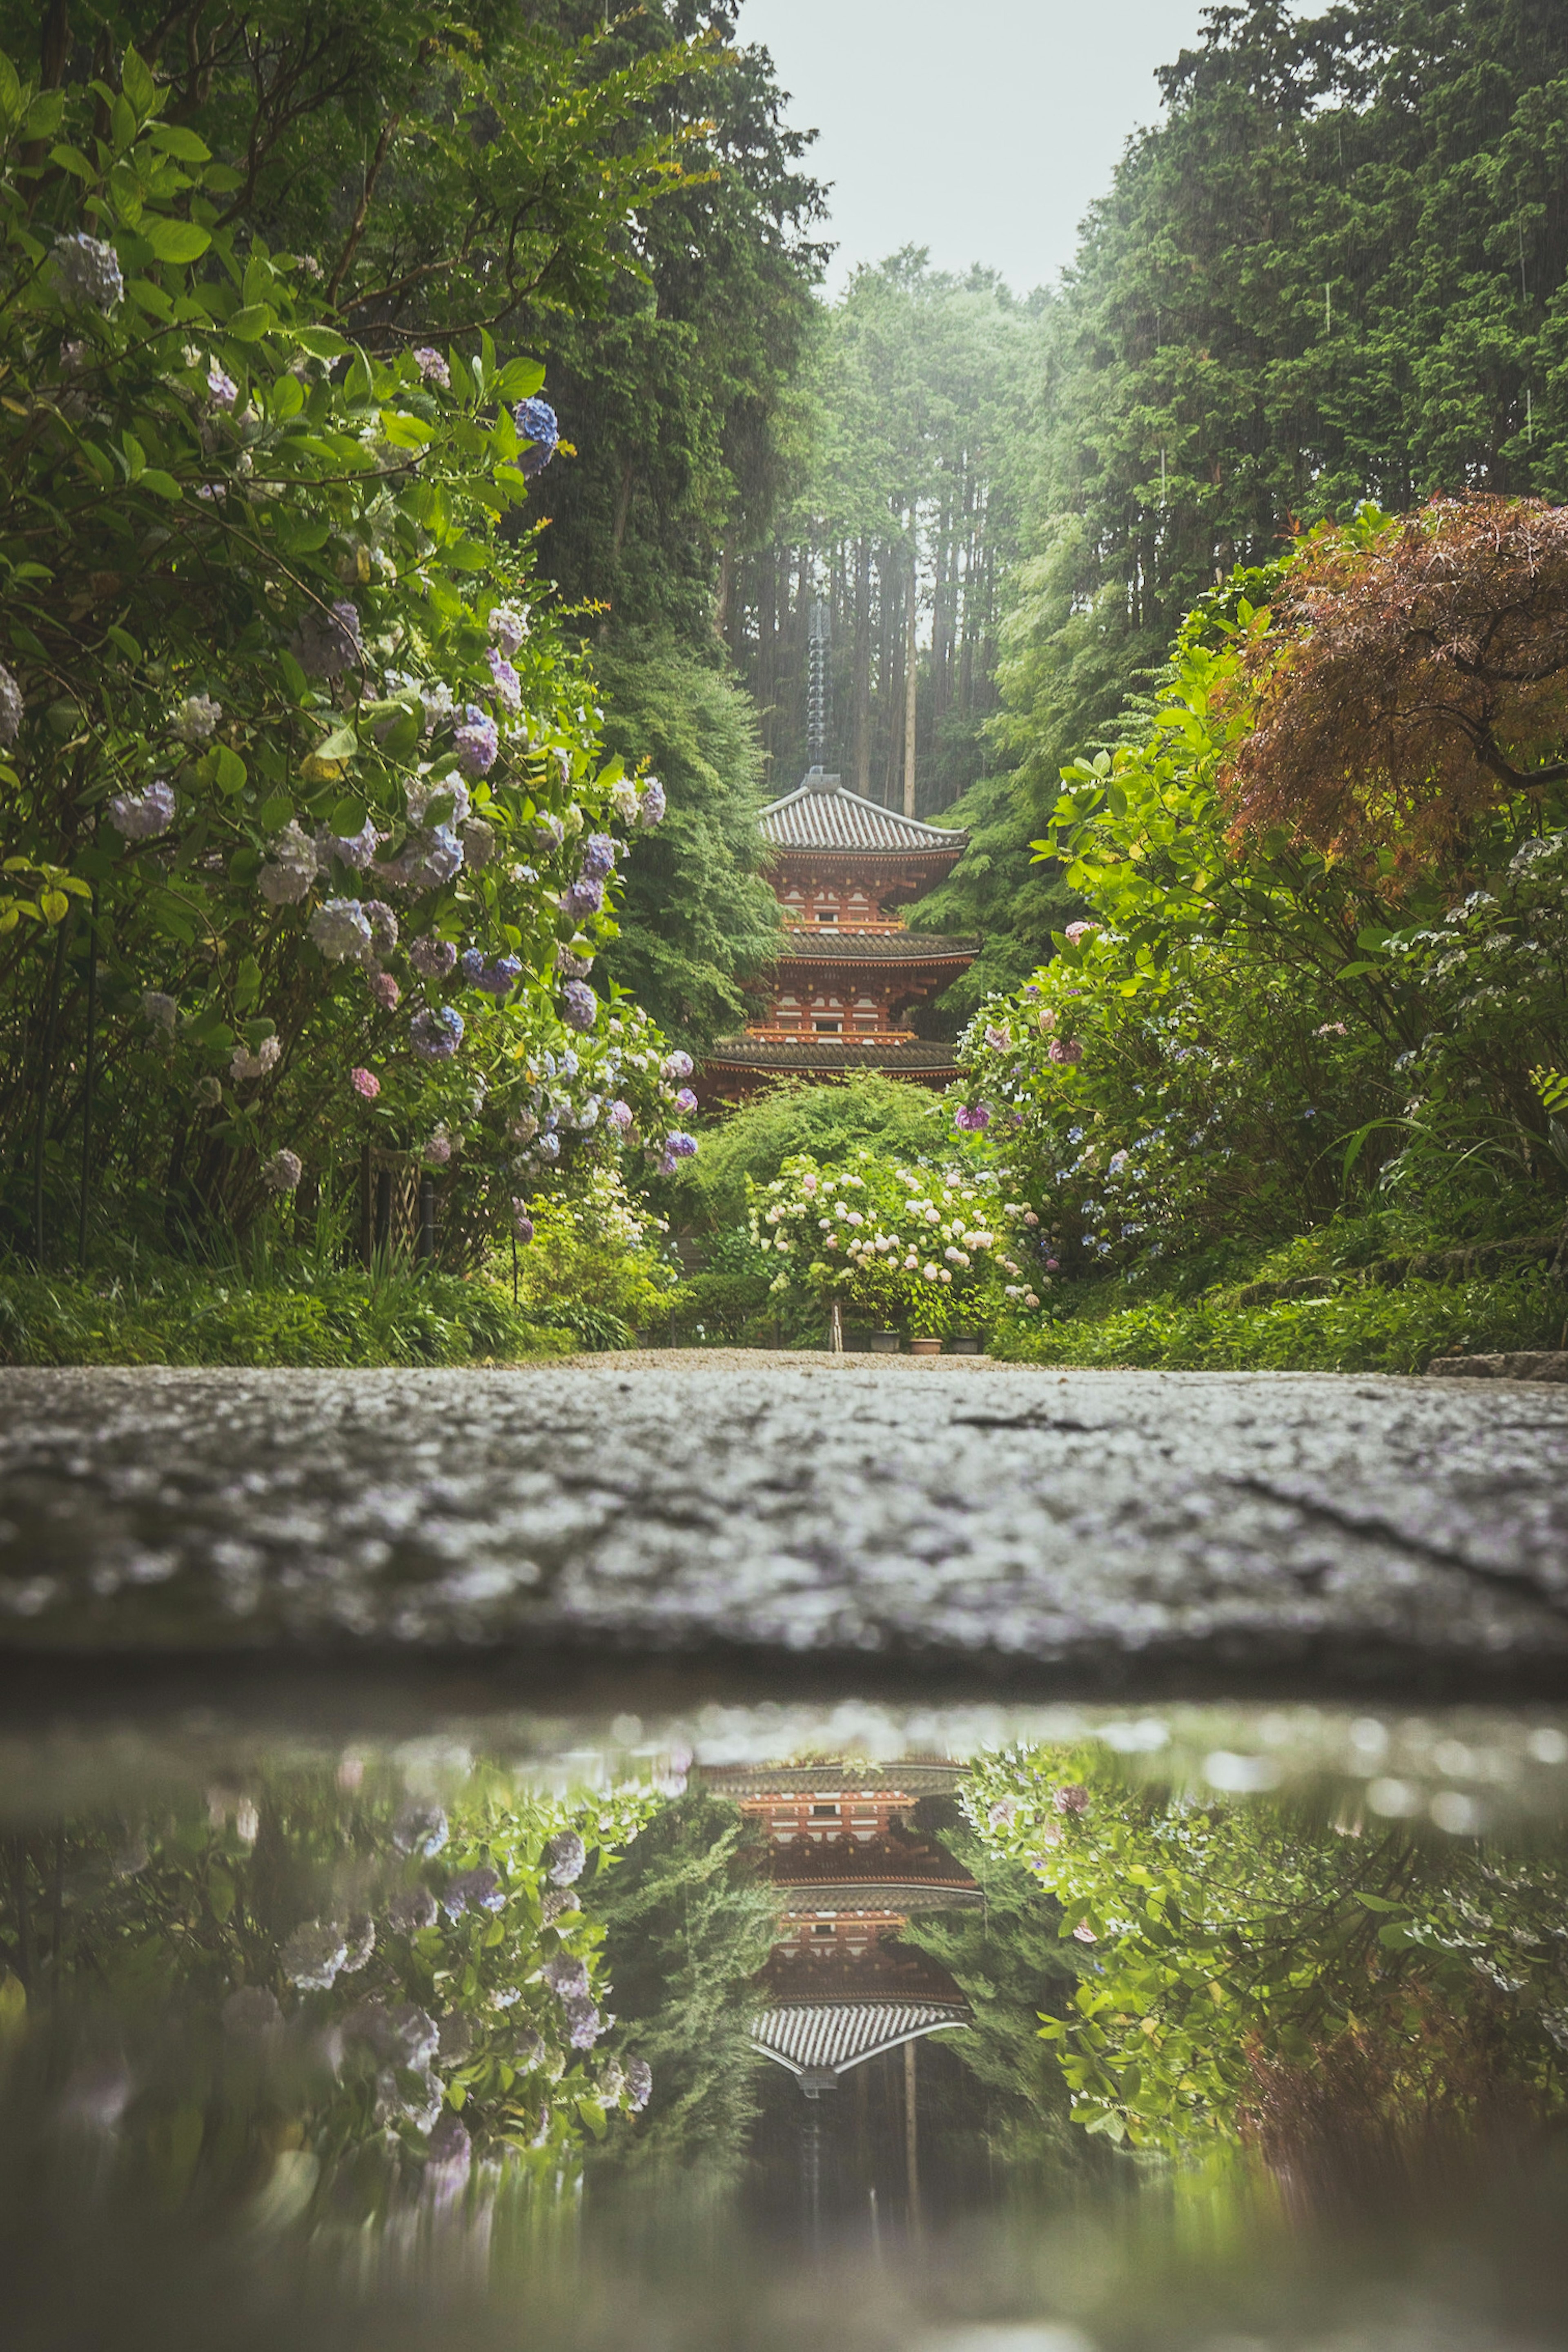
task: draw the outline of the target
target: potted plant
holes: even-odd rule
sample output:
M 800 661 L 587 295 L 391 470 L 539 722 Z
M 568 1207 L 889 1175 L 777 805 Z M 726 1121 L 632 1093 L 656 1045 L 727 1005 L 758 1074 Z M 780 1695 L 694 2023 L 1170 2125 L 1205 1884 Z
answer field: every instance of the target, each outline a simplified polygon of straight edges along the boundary
M 953 1318 L 953 1305 L 950 1291 L 936 1282 L 920 1290 L 912 1298 L 909 1311 L 911 1333 L 910 1353 L 917 1356 L 940 1356 L 944 1338 L 951 1329 Z

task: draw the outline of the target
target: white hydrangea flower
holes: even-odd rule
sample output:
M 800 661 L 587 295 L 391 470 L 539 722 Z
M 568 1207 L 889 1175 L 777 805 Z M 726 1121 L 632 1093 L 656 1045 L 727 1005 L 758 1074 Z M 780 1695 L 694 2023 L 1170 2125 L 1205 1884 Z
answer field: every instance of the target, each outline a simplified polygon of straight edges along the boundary
M 330 962 L 363 956 L 372 947 L 372 925 L 358 899 L 340 898 L 326 900 L 311 918 L 307 929 L 313 943 Z
M 193 748 L 210 742 L 223 715 L 222 706 L 214 698 L 203 694 L 186 698 L 174 724 L 174 731 L 180 740 Z
M 297 819 L 293 819 L 271 844 L 269 862 L 262 866 L 258 877 L 258 887 L 264 898 L 273 906 L 299 903 L 307 896 L 317 876 L 318 859 L 315 845 L 304 833 Z

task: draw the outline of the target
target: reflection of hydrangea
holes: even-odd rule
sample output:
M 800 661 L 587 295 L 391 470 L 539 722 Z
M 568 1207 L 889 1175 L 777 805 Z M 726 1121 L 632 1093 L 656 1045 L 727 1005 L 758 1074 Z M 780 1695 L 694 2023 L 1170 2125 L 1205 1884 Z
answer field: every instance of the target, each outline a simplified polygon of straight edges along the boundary
M 416 1055 L 428 1062 L 451 1059 L 458 1050 L 464 1033 L 462 1015 L 454 1007 L 447 1005 L 434 1009 L 423 1009 L 415 1016 L 410 1027 L 410 1043 Z
M 414 1801 L 402 1809 L 394 1822 L 391 1833 L 393 1844 L 401 1853 L 416 1853 L 431 1859 L 444 1848 L 448 1837 L 448 1821 L 444 1810 L 434 1803 Z
M 310 677 L 332 677 L 360 666 L 363 653 L 360 618 L 356 607 L 348 600 L 336 600 L 326 612 L 311 608 L 301 616 L 291 646 L 302 670 Z
M 435 1926 L 439 1916 L 435 1896 L 426 1887 L 420 1886 L 395 1897 L 387 1906 L 388 1927 L 397 1933 L 410 1935 Z
M 365 1967 L 375 1950 L 376 1934 L 374 1919 L 367 1914 L 361 1913 L 351 1916 L 345 1933 L 346 1949 L 340 1974 L 354 1973 Z
M 295 818 L 270 845 L 270 862 L 262 866 L 258 877 L 258 887 L 269 905 L 297 904 L 308 895 L 319 869 L 315 846 L 307 837 Z
M 465 708 L 463 722 L 455 730 L 453 740 L 455 752 L 465 773 L 475 778 L 486 774 L 494 763 L 499 752 L 499 734 L 495 719 L 474 704 Z
M 520 675 L 497 646 L 487 648 L 487 657 L 496 698 L 507 710 L 516 712 L 521 709 L 521 691 Z
M 282 2012 L 274 1994 L 259 1985 L 245 1985 L 233 1991 L 224 2002 L 220 2014 L 224 2032 L 236 2039 L 252 2041 L 278 2032 L 283 2022 Z
M 439 2034 L 436 2022 L 425 2010 L 408 2002 L 391 2008 L 379 1997 L 358 2003 L 342 2020 L 342 2031 L 348 2039 L 364 2042 L 382 2060 L 414 2070 L 427 2066 L 437 2052 Z
M 470 2174 L 472 2153 L 469 2134 L 457 2114 L 444 2113 L 431 2132 L 422 2183 L 426 2201 L 447 2205 L 462 2194 Z
M 359 899 L 335 898 L 325 901 L 311 917 L 308 928 L 309 936 L 325 960 L 334 962 L 363 955 L 373 943 L 372 926 Z
M 448 361 L 443 353 L 432 347 L 419 347 L 415 349 L 412 355 L 425 382 L 434 383 L 443 390 L 450 389 L 450 372 Z
M 223 716 L 222 706 L 209 696 L 204 694 L 186 698 L 174 724 L 174 731 L 179 740 L 193 748 L 210 742 Z
M 374 2122 L 384 2126 L 405 2121 L 424 2136 L 432 2133 L 445 2110 L 445 2091 L 437 2077 L 428 2069 L 415 2070 L 415 2082 L 407 2087 L 388 2069 L 377 2075 L 377 2096 L 374 2112 Z
M 372 821 L 368 819 L 357 834 L 348 836 L 335 835 L 325 824 L 317 830 L 315 845 L 319 863 L 323 868 L 334 858 L 354 870 L 363 872 L 368 868 L 374 857 L 380 838 Z
M 468 1909 L 498 1914 L 505 1906 L 506 1896 L 497 1873 L 488 1866 L 479 1866 L 457 1874 L 449 1882 L 441 1899 L 449 1916 L 456 1918 Z
M 693 1074 L 694 1065 L 690 1055 L 680 1050 L 676 1050 L 668 1055 L 661 1064 L 661 1076 L 668 1082 L 684 1081 Z
M 514 656 L 526 636 L 528 625 L 526 616 L 514 608 L 505 605 L 496 605 L 490 612 L 489 617 L 489 632 L 502 655 L 509 658 Z
M 236 1045 L 230 1062 L 230 1077 L 236 1084 L 258 1079 L 267 1075 L 278 1063 L 281 1051 L 281 1041 L 274 1034 L 262 1040 L 253 1052 L 243 1045 Z
M 0 663 L 0 748 L 11 748 L 18 738 L 24 712 L 24 700 L 17 682 L 11 671 Z
M 542 1864 L 552 1885 L 562 1886 L 573 1885 L 581 1876 L 586 1862 L 586 1849 L 583 1838 L 574 1831 L 563 1831 L 551 1838 L 542 1849 Z
M 1089 1801 L 1088 1789 L 1076 1783 L 1058 1787 L 1052 1791 L 1052 1804 L 1056 1811 L 1062 1813 L 1081 1814 L 1088 1810 Z
M 580 877 L 601 881 L 609 876 L 616 865 L 617 846 L 612 836 L 602 834 L 593 834 L 584 842 L 579 866 Z
M 625 2070 L 627 2105 L 631 2112 L 638 2113 L 647 2108 L 653 2086 L 652 2070 L 646 2060 L 635 2057 L 627 2060 Z
M 649 828 L 662 823 L 667 810 L 667 801 L 664 787 L 657 778 L 646 779 L 638 803 L 637 821 L 642 828 Z
M 519 436 L 533 445 L 522 454 L 521 467 L 525 478 L 534 479 L 552 459 L 559 439 L 558 421 L 553 407 L 542 398 L 534 397 L 520 402 L 513 409 L 513 420 Z
M 138 793 L 118 794 L 109 802 L 107 813 L 110 824 L 127 840 L 140 840 L 156 837 L 167 830 L 175 814 L 174 794 L 169 783 L 159 779 Z
M 597 2006 L 589 1999 L 571 1999 L 563 2003 L 572 2048 L 585 2051 L 594 2047 L 603 2029 L 603 2021 Z
M 310 1920 L 297 1927 L 286 1941 L 279 1955 L 283 1974 L 300 1990 L 327 1990 L 332 1985 L 342 1967 L 347 1954 L 347 1941 L 341 1925 Z
M 590 986 L 581 981 L 568 981 L 563 989 L 563 1009 L 565 1021 L 574 1030 L 584 1032 L 594 1027 L 598 1014 L 598 999 Z
M 409 960 L 416 972 L 426 979 L 442 979 L 452 973 L 458 960 L 458 950 L 453 943 L 428 935 L 414 940 L 409 949 Z
M 56 236 L 51 253 L 57 276 L 63 291 L 87 308 L 111 313 L 124 298 L 123 279 L 114 249 L 110 244 L 80 232 Z
M 464 2011 L 455 2010 L 447 2012 L 440 2021 L 437 2056 L 438 2063 L 448 2066 L 463 2064 L 472 2054 L 477 2042 L 473 2021 Z
M 458 830 L 466 862 L 470 869 L 479 870 L 489 865 L 495 854 L 496 837 L 494 827 L 484 819 L 470 817 L 462 822 Z

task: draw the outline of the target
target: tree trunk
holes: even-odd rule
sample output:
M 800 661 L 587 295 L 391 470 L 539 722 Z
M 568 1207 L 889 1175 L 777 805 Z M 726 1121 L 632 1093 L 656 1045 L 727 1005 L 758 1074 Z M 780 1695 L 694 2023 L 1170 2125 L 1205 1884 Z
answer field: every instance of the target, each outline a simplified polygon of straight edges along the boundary
M 918 541 L 912 517 L 905 626 L 903 785 L 903 809 L 906 816 L 912 818 L 916 815 L 918 688 L 918 667 L 916 635 L 918 611 Z
M 862 533 L 857 546 L 854 594 L 854 625 L 851 687 L 851 731 L 853 790 L 863 797 L 869 797 L 871 756 L 871 683 L 870 547 L 868 536 Z

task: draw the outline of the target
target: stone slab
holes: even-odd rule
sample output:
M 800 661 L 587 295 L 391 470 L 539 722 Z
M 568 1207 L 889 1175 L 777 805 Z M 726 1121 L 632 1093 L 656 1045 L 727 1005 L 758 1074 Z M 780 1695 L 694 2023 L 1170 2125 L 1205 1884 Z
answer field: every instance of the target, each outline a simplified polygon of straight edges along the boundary
M 969 1360 L 661 1351 L 506 1370 L 359 1372 L 136 1370 L 0 1371 L 0 1669 L 11 1688 L 76 1687 L 94 1659 L 119 1676 L 174 1658 L 226 1672 L 260 1658 L 380 1672 L 400 1660 L 505 1662 L 536 1685 L 607 1659 L 654 1675 L 702 1665 L 780 1689 L 814 1679 L 870 1689 L 916 1679 L 1044 1691 L 1395 1687 L 1408 1694 L 1568 1693 L 1568 1390 L 1370 1377 L 1068 1371 Z
M 1524 1351 L 1433 1359 L 1427 1369 L 1429 1378 L 1505 1380 L 1568 1383 L 1568 1351 Z

